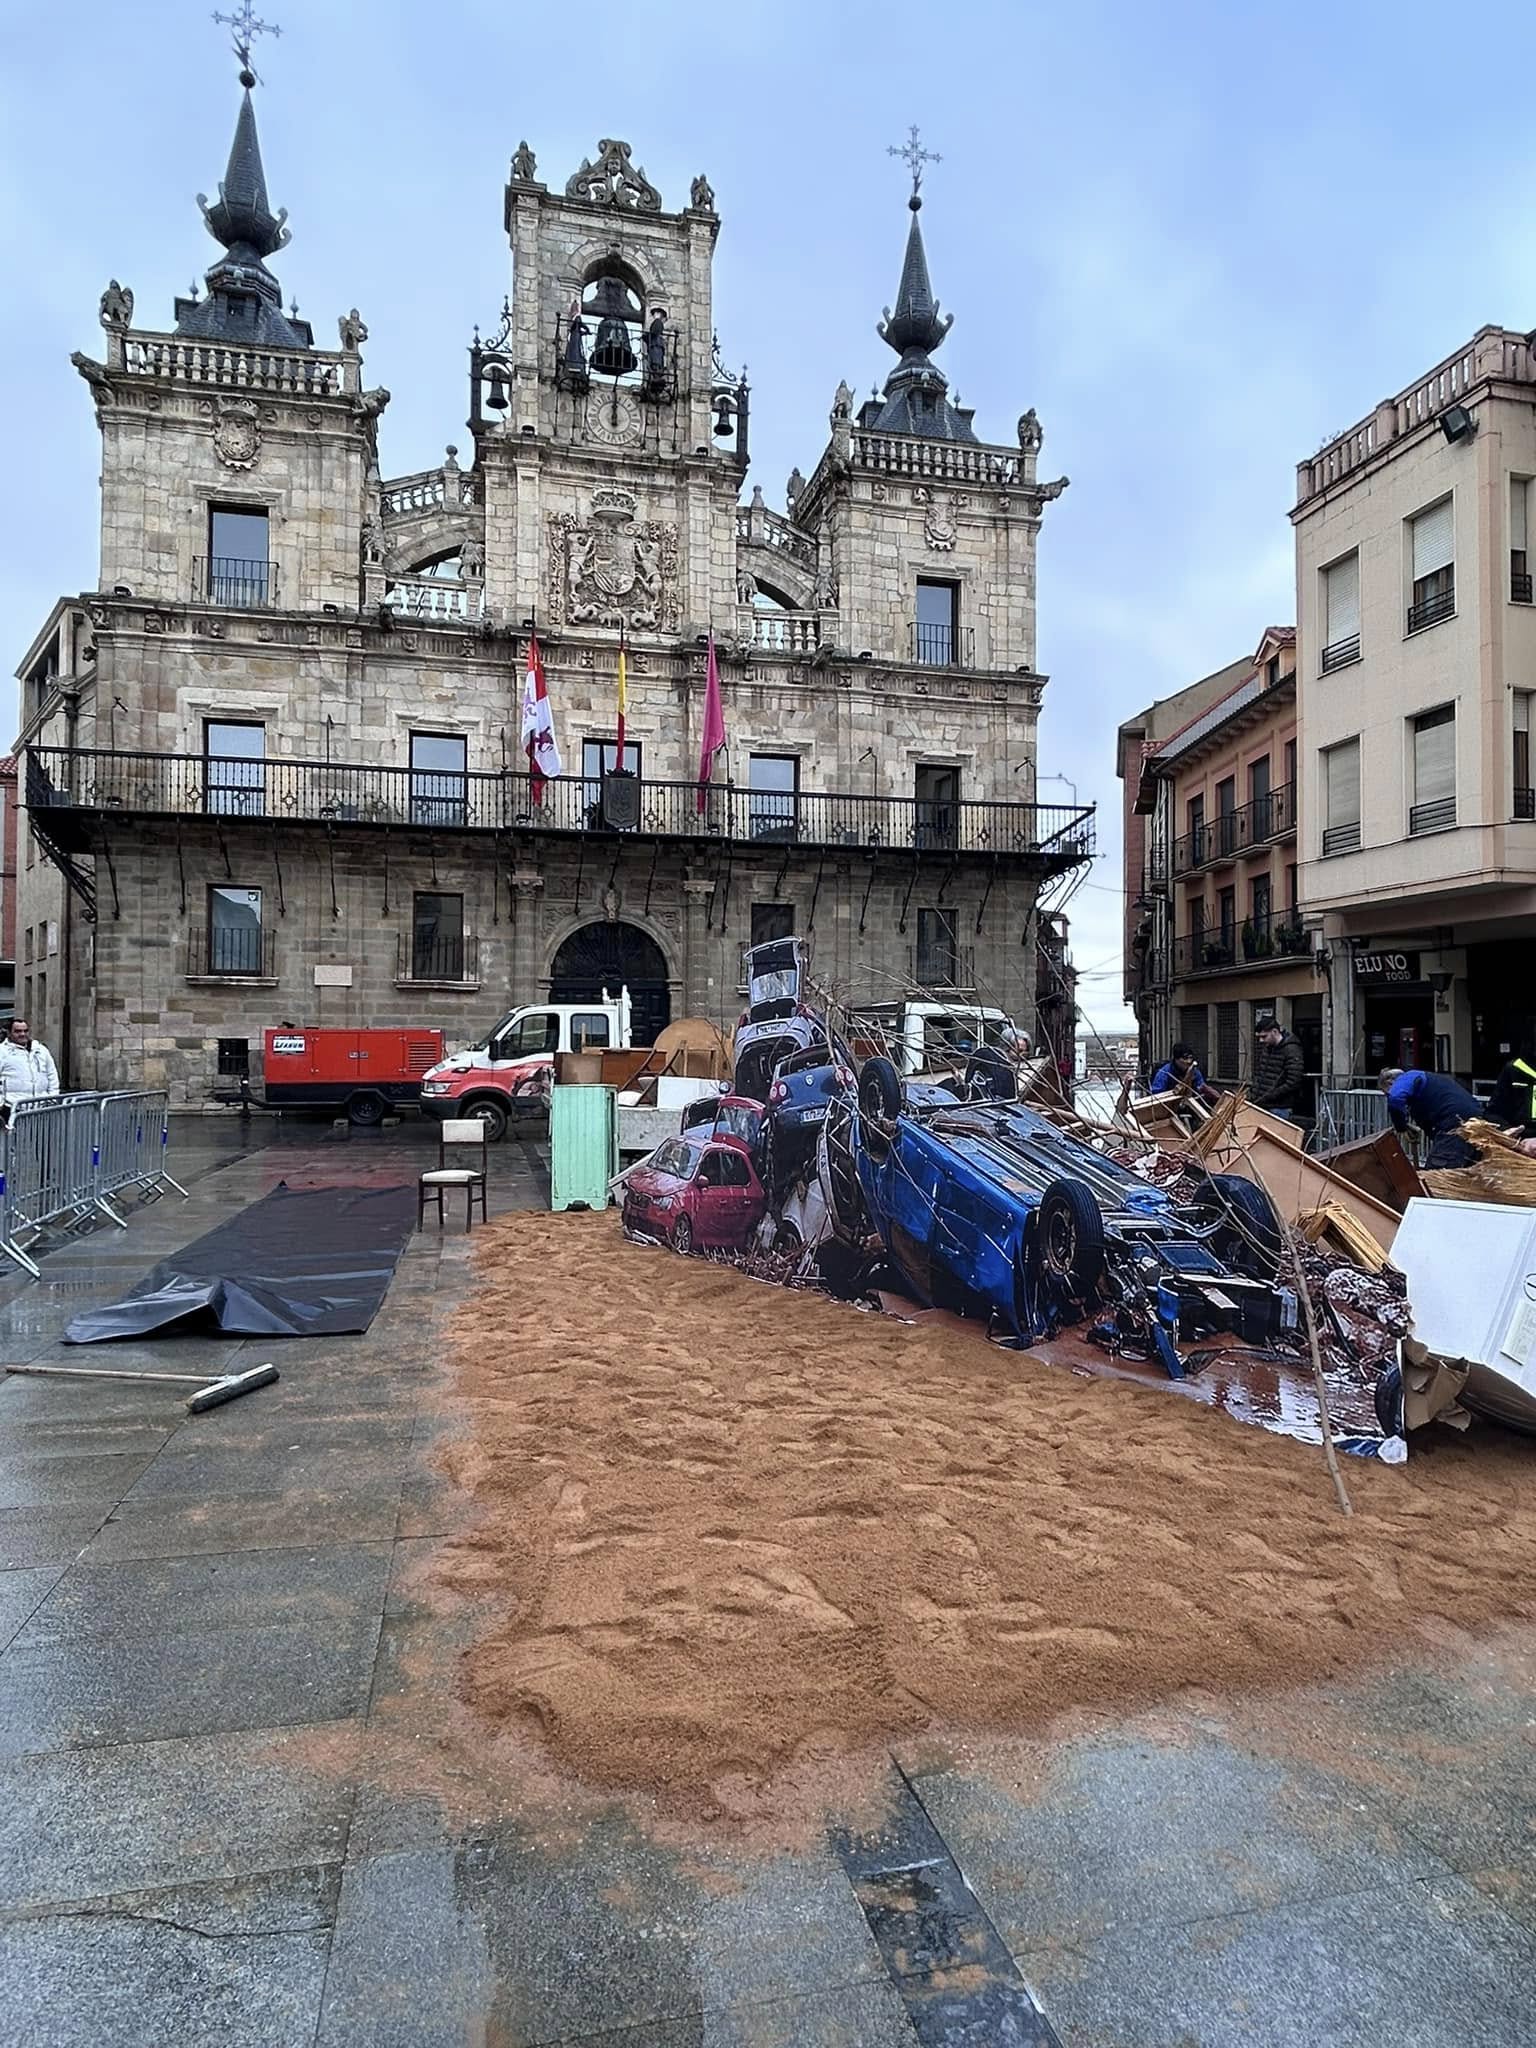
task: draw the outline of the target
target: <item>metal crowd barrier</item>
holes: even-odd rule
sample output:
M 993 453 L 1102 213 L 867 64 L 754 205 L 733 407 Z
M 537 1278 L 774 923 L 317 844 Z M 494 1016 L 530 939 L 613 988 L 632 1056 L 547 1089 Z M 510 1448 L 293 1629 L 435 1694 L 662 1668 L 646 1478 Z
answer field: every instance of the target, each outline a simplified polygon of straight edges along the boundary
M 15 1104 L 0 1139 L 0 1251 L 35 1278 L 41 1273 L 28 1250 L 48 1228 L 78 1229 L 98 1214 L 126 1228 L 110 1197 L 134 1186 L 146 1202 L 158 1199 L 167 1186 L 187 1194 L 168 1172 L 168 1095 L 161 1090 L 81 1093 Z
M 1391 1127 L 1386 1096 L 1378 1089 L 1318 1089 L 1317 1100 L 1316 1150 L 1327 1150 L 1374 1136 Z

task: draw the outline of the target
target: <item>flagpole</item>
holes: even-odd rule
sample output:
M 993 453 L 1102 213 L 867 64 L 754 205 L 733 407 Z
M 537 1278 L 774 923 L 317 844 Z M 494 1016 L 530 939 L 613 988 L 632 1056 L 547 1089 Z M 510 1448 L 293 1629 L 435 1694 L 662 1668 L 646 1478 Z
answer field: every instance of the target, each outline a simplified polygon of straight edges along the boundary
M 625 769 L 625 742 L 627 695 L 626 637 L 624 624 L 621 620 L 620 642 L 618 660 L 616 747 L 616 769 L 621 772 Z

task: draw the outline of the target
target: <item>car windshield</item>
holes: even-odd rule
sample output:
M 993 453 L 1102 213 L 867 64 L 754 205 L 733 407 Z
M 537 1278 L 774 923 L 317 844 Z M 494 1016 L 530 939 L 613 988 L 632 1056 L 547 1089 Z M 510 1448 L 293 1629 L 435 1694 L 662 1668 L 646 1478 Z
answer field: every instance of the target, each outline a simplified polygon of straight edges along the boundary
M 649 1162 L 653 1170 L 686 1180 L 692 1178 L 699 1155 L 699 1149 L 679 1139 L 665 1141 L 657 1150 Z

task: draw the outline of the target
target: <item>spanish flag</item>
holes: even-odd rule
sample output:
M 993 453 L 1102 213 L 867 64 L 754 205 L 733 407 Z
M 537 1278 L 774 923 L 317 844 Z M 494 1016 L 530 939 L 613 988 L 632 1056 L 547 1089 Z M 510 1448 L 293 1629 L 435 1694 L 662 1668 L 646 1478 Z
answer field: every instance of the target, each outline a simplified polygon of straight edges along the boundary
M 626 649 L 623 628 L 621 634 L 617 672 L 617 699 L 616 768 L 622 772 L 625 767 L 625 729 L 627 705 L 627 678 Z

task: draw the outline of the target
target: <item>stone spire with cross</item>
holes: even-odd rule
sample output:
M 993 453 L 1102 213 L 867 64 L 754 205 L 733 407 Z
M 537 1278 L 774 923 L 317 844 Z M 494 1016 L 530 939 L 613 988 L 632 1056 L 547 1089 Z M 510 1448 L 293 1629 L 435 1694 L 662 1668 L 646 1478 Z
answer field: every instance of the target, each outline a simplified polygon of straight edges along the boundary
M 919 218 L 922 202 L 920 190 L 925 163 L 941 161 L 938 153 L 923 148 L 915 124 L 905 144 L 891 146 L 887 153 L 904 158 L 911 171 L 912 189 L 908 204 L 912 217 L 894 310 L 887 306 L 876 332 L 901 358 L 886 384 L 882 406 L 863 423 L 880 432 L 909 433 L 931 439 L 975 441 L 969 418 L 949 402 L 947 378 L 931 360 L 931 352 L 940 346 L 951 327 L 954 316 L 942 313 L 932 290 Z
M 283 314 L 281 288 L 264 260 L 289 243 L 286 208 L 273 213 L 269 203 L 252 96 L 257 79 L 251 65 L 251 40 L 260 33 L 280 34 L 280 28 L 254 18 L 249 0 L 233 15 L 214 14 L 214 20 L 232 29 L 242 97 L 226 171 L 213 203 L 200 193 L 197 199 L 207 227 L 226 252 L 207 273 L 207 297 L 176 300 L 176 334 L 191 337 L 290 349 L 313 346 L 310 324 Z

